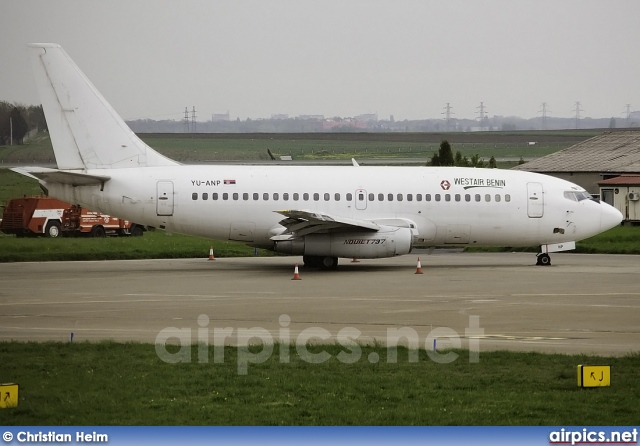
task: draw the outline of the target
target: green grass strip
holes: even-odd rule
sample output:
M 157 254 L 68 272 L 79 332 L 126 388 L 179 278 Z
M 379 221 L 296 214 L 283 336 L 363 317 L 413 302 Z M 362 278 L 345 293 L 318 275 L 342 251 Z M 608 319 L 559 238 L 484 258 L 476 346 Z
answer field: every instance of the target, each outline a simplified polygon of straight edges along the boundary
M 198 345 L 191 348 L 191 360 L 185 363 L 168 364 L 159 359 L 154 345 L 133 343 L 30 343 L 0 342 L 0 382 L 17 382 L 20 386 L 19 407 L 0 411 L 0 425 L 636 425 L 640 416 L 637 402 L 640 396 L 640 355 L 610 358 L 588 356 L 529 353 L 482 352 L 478 363 L 469 363 L 467 351 L 453 351 L 459 359 L 447 364 L 436 363 L 421 350 L 418 362 L 410 362 L 407 349 L 399 348 L 397 363 L 388 363 L 386 347 L 363 346 L 360 360 L 346 365 L 335 358 L 346 349 L 339 345 L 313 346 L 313 353 L 327 352 L 332 358 L 318 365 L 301 359 L 294 346 L 288 347 L 290 360 L 282 364 L 279 345 L 265 362 L 249 366 L 247 375 L 238 374 L 238 348 L 225 347 L 223 363 L 213 363 L 213 347 L 208 347 L 209 363 L 198 363 Z M 612 365 L 612 386 L 604 388 L 582 389 L 576 386 L 576 368 L 578 364 Z M 379 356 L 380 362 L 370 363 L 368 359 L 373 352 Z

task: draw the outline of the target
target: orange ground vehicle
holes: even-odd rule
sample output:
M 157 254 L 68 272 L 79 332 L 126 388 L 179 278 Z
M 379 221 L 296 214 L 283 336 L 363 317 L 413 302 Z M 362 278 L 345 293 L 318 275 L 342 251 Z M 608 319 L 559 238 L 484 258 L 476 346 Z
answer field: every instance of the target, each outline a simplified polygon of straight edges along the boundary
M 5 208 L 0 226 L 1 231 L 8 234 L 14 234 L 18 237 L 37 235 L 44 235 L 50 237 L 58 237 L 61 232 L 61 227 L 62 215 L 65 209 L 69 207 L 68 203 L 53 198 L 45 197 L 36 197 L 26 198 L 12 199 Z
M 63 235 L 89 235 L 95 237 L 103 237 L 107 235 L 123 235 L 142 236 L 144 230 L 143 226 L 134 223 L 80 207 L 81 206 L 72 205 L 64 211 L 62 217 L 62 231 Z
M 14 234 L 18 237 L 43 235 L 49 237 L 84 235 L 84 234 L 99 237 L 110 235 L 142 235 L 144 227 L 134 223 L 84 209 L 56 199 L 47 197 L 26 197 L 11 200 L 5 208 L 0 226 L 0 230 L 7 234 Z

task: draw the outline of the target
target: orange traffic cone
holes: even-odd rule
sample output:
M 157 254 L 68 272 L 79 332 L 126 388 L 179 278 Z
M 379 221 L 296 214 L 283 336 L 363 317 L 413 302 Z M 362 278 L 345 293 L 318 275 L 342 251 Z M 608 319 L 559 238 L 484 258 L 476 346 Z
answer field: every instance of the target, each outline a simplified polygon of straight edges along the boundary
M 295 265 L 294 274 L 293 278 L 290 280 L 301 280 L 299 273 L 298 264 L 296 263 Z
M 423 274 L 421 264 L 420 258 L 418 258 L 417 265 L 417 269 L 415 273 L 416 274 Z
M 360 261 L 356 258 L 354 257 L 351 263 L 359 263 Z
M 208 261 L 209 260 L 216 260 L 214 256 L 214 254 L 212 246 L 210 246 L 209 257 Z

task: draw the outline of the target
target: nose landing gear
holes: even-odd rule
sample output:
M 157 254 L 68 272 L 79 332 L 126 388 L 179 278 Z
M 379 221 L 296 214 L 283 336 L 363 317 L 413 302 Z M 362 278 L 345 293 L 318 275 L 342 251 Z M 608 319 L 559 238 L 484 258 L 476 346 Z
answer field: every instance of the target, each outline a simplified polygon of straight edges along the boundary
M 537 255 L 537 260 L 536 265 L 541 266 L 547 266 L 551 265 L 551 259 L 548 253 L 541 253 Z

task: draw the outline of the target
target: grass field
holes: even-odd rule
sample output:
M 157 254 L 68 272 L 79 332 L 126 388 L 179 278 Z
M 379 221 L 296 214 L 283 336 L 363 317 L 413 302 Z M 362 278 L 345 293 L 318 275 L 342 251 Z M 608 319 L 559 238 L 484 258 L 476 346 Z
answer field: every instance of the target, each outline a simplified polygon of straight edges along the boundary
M 548 355 L 533 353 L 481 352 L 479 363 L 470 363 L 467 351 L 455 351 L 460 357 L 450 364 L 435 363 L 423 350 L 417 363 L 409 362 L 407 350 L 400 348 L 398 363 L 387 363 L 387 350 L 379 346 L 363 346 L 360 360 L 346 365 L 336 359 L 345 347 L 330 345 L 309 347 L 313 352 L 327 351 L 332 359 L 320 364 L 311 364 L 298 355 L 294 346 L 289 347 L 291 361 L 281 364 L 278 344 L 266 362 L 249 366 L 247 375 L 238 374 L 238 363 L 245 351 L 226 346 L 224 363 L 198 363 L 199 346 L 193 346 L 189 363 L 169 364 L 159 359 L 154 345 L 133 343 L 21 343 L 0 341 L 0 382 L 20 383 L 20 402 L 17 408 L 0 410 L 0 425 L 636 425 L 639 418 L 640 382 L 637 378 L 640 355 L 612 358 L 572 355 Z M 148 136 L 146 141 L 167 155 L 185 161 L 266 158 L 266 148 L 277 154 L 294 154 L 301 158 L 335 158 L 374 153 L 384 156 L 431 156 L 440 142 L 420 140 L 418 135 L 386 136 L 378 141 L 367 141 L 370 136 L 328 137 L 317 139 L 312 135 L 282 137 L 259 135 L 254 138 L 229 136 L 209 137 Z M 153 231 L 139 237 L 97 239 L 85 238 L 17 238 L 0 234 L 0 261 L 97 260 L 147 258 L 207 257 L 212 244 L 217 257 L 254 255 L 254 250 L 243 245 Z M 461 140 L 452 146 L 466 155 L 514 156 L 558 150 L 563 143 L 550 140 L 533 148 L 508 140 L 506 133 L 504 145 Z M 578 244 L 578 251 L 640 253 L 639 229 L 619 227 Z M 0 162 L 49 162 L 53 156 L 46 137 L 19 148 L 0 147 Z M 576 385 L 577 364 L 608 364 L 612 366 L 612 387 L 580 390 Z M 36 182 L 0 168 L 0 205 L 12 198 L 40 193 Z M 382 360 L 373 364 L 366 360 L 375 354 Z M 572 136 L 587 139 L 587 135 Z
M 139 135 L 147 144 L 170 158 L 186 163 L 227 160 L 269 160 L 267 150 L 271 150 L 275 155 L 291 155 L 297 160 L 367 158 L 429 158 L 438 148 L 441 141 L 446 138 L 451 142 L 454 152 L 459 150 L 465 156 L 479 155 L 487 161 L 490 157 L 534 158 L 546 155 L 602 133 L 600 130 L 567 131 L 450 133 L 328 133 L 218 134 L 143 134 Z M 4 163 L 37 164 L 55 162 L 48 134 L 41 133 L 21 146 L 0 146 L 0 166 Z
M 308 349 L 315 353 L 326 351 L 332 358 L 322 364 L 312 364 L 300 357 L 294 347 L 289 347 L 290 362 L 281 364 L 278 344 L 266 362 L 249 366 L 247 375 L 238 375 L 238 358 L 250 351 L 258 354 L 260 346 L 248 351 L 225 347 L 223 363 L 197 363 L 198 346 L 192 347 L 192 362 L 171 364 L 160 360 L 153 345 L 129 343 L 26 343 L 0 342 L 1 380 L 20 384 L 19 407 L 0 411 L 0 425 L 636 425 L 640 416 L 640 382 L 637 378 L 640 355 L 612 358 L 539 354 L 533 353 L 482 352 L 478 363 L 469 362 L 467 351 L 455 351 L 459 359 L 447 364 L 436 363 L 421 351 L 419 362 L 409 362 L 407 350 L 399 348 L 397 363 L 387 363 L 387 348 L 362 346 L 360 360 L 349 365 L 335 359 L 340 352 L 352 354 L 341 345 L 317 346 Z M 578 364 L 611 364 L 612 386 L 607 388 L 581 389 L 576 386 L 576 368 Z M 373 364 L 366 359 L 376 353 L 382 360 Z
M 170 234 L 163 231 L 146 231 L 142 237 L 118 237 L 96 238 L 87 237 L 75 238 L 69 238 L 61 237 L 52 239 L 43 237 L 31 238 L 17 238 L 12 235 L 0 234 L 0 262 L 39 261 L 75 261 L 135 259 L 164 258 L 208 258 L 210 248 L 213 247 L 216 257 L 255 256 L 254 249 L 240 243 L 225 241 L 219 241 L 178 234 Z M 258 250 L 258 255 L 275 255 L 269 251 Z

